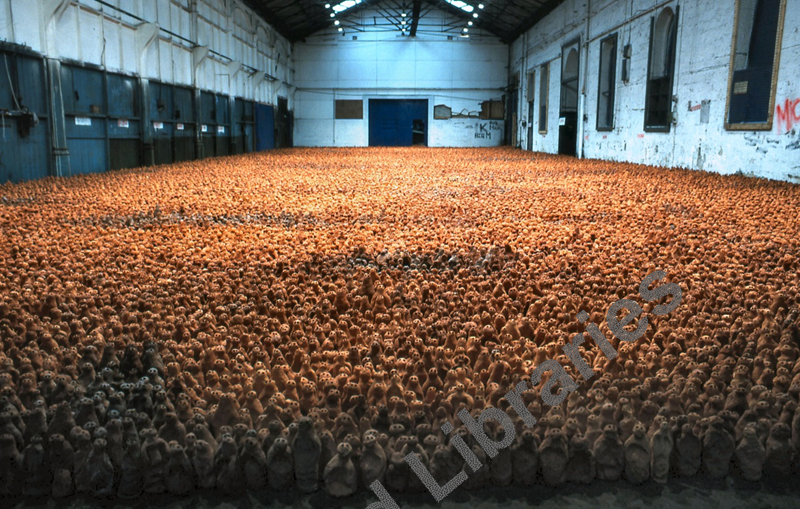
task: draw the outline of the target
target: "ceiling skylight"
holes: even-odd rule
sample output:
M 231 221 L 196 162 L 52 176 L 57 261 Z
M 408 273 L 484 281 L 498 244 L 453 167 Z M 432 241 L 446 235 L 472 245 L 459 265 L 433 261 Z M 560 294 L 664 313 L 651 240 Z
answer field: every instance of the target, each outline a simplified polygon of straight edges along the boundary
M 332 8 L 335 13 L 339 13 L 344 11 L 355 6 L 356 5 L 361 3 L 361 0 L 346 0 L 332 6 Z
M 462 10 L 468 13 L 474 12 L 474 7 L 461 0 L 444 0 L 449 4 Z

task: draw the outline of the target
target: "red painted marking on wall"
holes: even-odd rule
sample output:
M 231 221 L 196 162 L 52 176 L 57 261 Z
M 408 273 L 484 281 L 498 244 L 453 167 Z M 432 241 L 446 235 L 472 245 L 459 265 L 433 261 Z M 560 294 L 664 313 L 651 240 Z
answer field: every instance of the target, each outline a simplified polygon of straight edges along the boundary
M 700 111 L 698 110 L 702 109 L 702 103 L 699 103 L 699 104 L 692 106 L 690 106 L 689 111 L 691 112 Z
M 609 137 L 607 135 L 603 135 L 602 139 L 606 139 Z
M 798 106 L 800 106 L 800 97 L 792 100 L 786 98 L 782 109 L 780 104 L 776 105 L 777 123 L 778 132 L 782 134 L 791 131 L 796 123 L 800 124 L 800 110 L 798 110 Z M 783 123 L 784 129 L 780 129 Z
M 642 139 L 643 137 L 644 139 L 644 134 L 638 134 L 638 138 Z

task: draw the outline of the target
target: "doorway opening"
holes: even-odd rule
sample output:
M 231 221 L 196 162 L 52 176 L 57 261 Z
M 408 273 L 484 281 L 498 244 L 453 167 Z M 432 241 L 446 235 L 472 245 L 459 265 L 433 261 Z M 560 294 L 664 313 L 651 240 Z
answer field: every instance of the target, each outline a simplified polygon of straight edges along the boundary
M 579 40 L 564 47 L 562 53 L 563 57 L 562 65 L 561 89 L 559 123 L 559 154 L 576 156 L 577 152 L 578 108 L 579 88 L 579 46 Z
M 428 99 L 369 99 L 369 146 L 409 146 L 416 145 L 427 146 L 428 138 L 427 126 L 428 110 Z

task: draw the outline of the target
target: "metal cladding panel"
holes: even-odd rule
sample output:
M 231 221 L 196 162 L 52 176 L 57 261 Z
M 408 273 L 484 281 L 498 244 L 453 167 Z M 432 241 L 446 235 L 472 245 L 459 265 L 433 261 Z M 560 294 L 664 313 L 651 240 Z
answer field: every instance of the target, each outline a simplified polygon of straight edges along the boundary
M 222 125 L 230 125 L 230 121 L 231 117 L 230 112 L 230 101 L 228 97 L 223 95 L 216 95 L 216 123 Z
M 173 163 L 172 138 L 160 138 L 158 139 L 153 139 L 154 155 L 154 164 L 158 165 L 169 164 Z
M 15 182 L 44 178 L 48 175 L 49 159 L 48 130 L 47 121 L 40 121 L 37 126 L 30 128 L 28 136 L 21 138 L 17 129 L 17 123 L 20 119 L 7 117 L 0 118 L 0 184 L 8 181 Z
M 64 99 L 65 123 L 68 150 L 70 155 L 68 171 L 72 174 L 100 173 L 105 171 L 108 165 L 106 132 L 104 75 L 101 71 L 65 65 L 61 65 L 62 95 Z
M 59 84 L 61 87 L 61 93 L 57 94 L 62 102 L 62 107 L 65 112 L 75 112 L 75 100 L 72 68 L 67 65 L 61 65 L 60 69 Z
M 104 117 L 78 116 L 68 115 L 65 120 L 66 133 L 68 139 L 105 139 L 105 132 L 106 122 Z
M 216 124 L 216 98 L 214 94 L 207 92 L 201 92 L 200 124 Z
M 74 175 L 78 174 L 101 173 L 105 171 L 107 166 L 106 147 L 106 139 L 78 138 L 67 138 L 67 144 L 70 155 L 70 172 Z
M 236 121 L 243 122 L 254 122 L 254 103 L 255 102 L 240 98 L 236 98 L 235 101 L 235 112 L 233 116 Z
M 137 96 L 137 83 L 136 79 L 131 77 L 113 74 L 107 75 L 108 89 L 109 117 L 127 119 L 139 117 L 139 110 Z
M 16 91 L 16 86 L 13 90 L 7 79 L 0 79 L 0 108 L 8 110 L 12 110 L 16 108 L 13 97 L 12 90 Z M 0 76 L 5 77 L 7 71 L 15 75 L 13 56 L 9 57 L 4 53 L 2 53 L 3 58 L 0 58 Z
M 185 125 L 185 131 L 176 131 L 176 134 L 173 140 L 174 148 L 174 162 L 188 161 L 196 159 L 195 133 L 194 126 Z
M 255 105 L 255 151 L 261 151 L 274 149 L 274 140 L 275 136 L 274 127 L 274 110 L 273 106 L 257 103 Z
M 42 61 L 34 58 L 8 53 L 0 53 L 0 110 L 14 112 L 13 116 L 7 114 L 0 116 L 0 184 L 8 181 L 15 182 L 42 178 L 48 176 L 50 150 L 49 139 L 49 123 L 47 119 L 47 107 L 44 99 L 45 83 Z M 37 126 L 31 125 L 32 116 L 23 117 L 17 107 L 18 103 L 20 109 L 26 109 L 40 117 Z
M 173 126 L 170 122 L 156 121 L 152 121 L 150 127 L 152 134 L 152 140 L 154 148 L 155 164 L 168 164 L 172 163 L 174 159 L 173 152 Z
M 250 124 L 246 124 L 244 128 L 244 152 L 249 153 L 254 151 L 254 135 L 255 129 L 254 125 Z
M 150 87 L 149 102 L 149 111 L 151 120 L 170 121 L 174 119 L 173 93 L 172 86 L 160 83 L 150 82 L 148 86 Z
M 232 137 L 231 127 L 230 100 L 228 96 L 216 94 L 216 116 L 215 118 L 217 125 L 214 131 L 216 136 L 215 145 L 215 156 L 221 156 L 231 155 L 231 135 Z
M 104 84 L 103 75 L 101 71 L 70 66 L 62 64 L 62 94 L 64 98 L 64 107 L 66 113 L 93 115 L 105 114 Z
M 235 110 L 233 115 L 234 121 L 233 131 L 234 142 L 233 144 L 235 153 L 239 154 L 252 152 L 254 149 L 253 139 L 254 129 L 254 102 L 237 97 L 234 103 Z
M 44 69 L 42 60 L 29 57 L 17 56 L 18 98 L 21 107 L 28 108 L 31 112 L 35 112 L 40 118 L 47 116 L 47 107 Z
M 134 139 L 139 140 L 141 131 L 141 120 L 132 120 L 125 118 L 118 118 L 116 119 L 110 119 L 108 126 L 110 139 Z
M 230 137 L 225 135 L 220 134 L 216 136 L 215 149 L 215 156 L 225 156 L 231 154 L 230 145 Z
M 140 141 L 137 139 L 113 139 L 109 141 L 110 147 L 110 168 L 113 170 L 138 167 L 142 165 L 141 158 L 141 152 Z
M 234 101 L 233 109 L 234 107 L 233 117 L 236 122 L 243 120 L 244 110 L 244 99 L 236 98 Z
M 203 157 L 213 157 L 218 154 L 216 154 L 216 139 L 214 134 L 202 134 L 200 143 L 201 143 L 203 150 Z
M 175 120 L 179 122 L 194 122 L 195 118 L 194 105 L 194 92 L 192 89 L 181 87 L 174 87 L 173 92 L 173 100 L 175 112 Z

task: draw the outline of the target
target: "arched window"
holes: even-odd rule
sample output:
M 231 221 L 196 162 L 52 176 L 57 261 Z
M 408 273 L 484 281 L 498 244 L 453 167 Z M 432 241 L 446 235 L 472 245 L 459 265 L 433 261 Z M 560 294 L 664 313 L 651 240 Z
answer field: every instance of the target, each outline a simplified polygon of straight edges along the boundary
M 785 12 L 785 0 L 737 0 L 730 66 L 727 111 L 725 128 L 737 130 L 771 130 L 772 126 L 778 65 Z
M 566 56 L 563 60 L 562 74 L 561 107 L 561 111 L 577 111 L 578 97 L 579 59 L 578 48 L 576 45 L 568 50 Z
M 540 74 L 539 108 L 538 131 L 541 134 L 546 134 L 548 130 L 548 119 L 549 97 L 549 62 L 542 64 Z
M 672 44 L 673 32 L 673 25 L 675 22 L 675 16 L 670 8 L 665 8 L 656 19 L 653 37 L 650 70 L 651 78 L 661 78 L 667 75 L 669 71 L 670 49 Z
M 610 130 L 613 128 L 614 112 L 615 88 L 616 66 L 617 41 L 618 35 L 615 33 L 603 39 L 600 43 L 600 56 L 598 90 L 597 117 L 596 128 L 599 130 Z
M 672 119 L 671 111 L 673 79 L 678 20 L 678 11 L 673 11 L 668 7 L 661 11 L 657 17 L 651 20 L 650 55 L 649 59 L 647 89 L 645 111 L 645 131 L 669 132 Z

